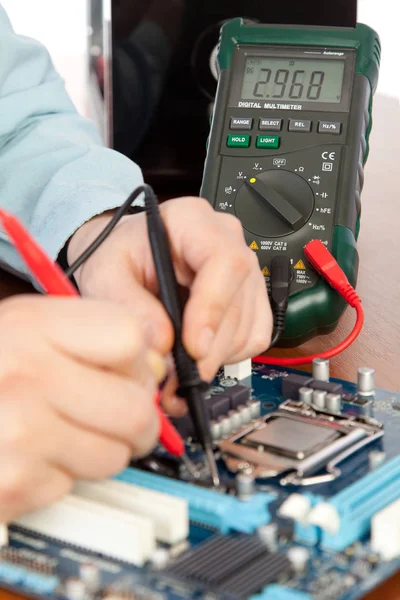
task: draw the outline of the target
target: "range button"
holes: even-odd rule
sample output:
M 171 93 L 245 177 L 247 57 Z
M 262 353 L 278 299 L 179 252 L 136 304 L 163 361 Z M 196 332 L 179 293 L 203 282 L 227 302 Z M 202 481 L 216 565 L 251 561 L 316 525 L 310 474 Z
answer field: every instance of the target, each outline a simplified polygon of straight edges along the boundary
M 233 130 L 251 130 L 253 122 L 253 119 L 244 117 L 243 118 L 239 117 L 232 117 L 230 121 L 230 129 Z
M 282 119 L 265 118 L 261 118 L 259 121 L 259 129 L 263 131 L 280 131 L 282 127 Z

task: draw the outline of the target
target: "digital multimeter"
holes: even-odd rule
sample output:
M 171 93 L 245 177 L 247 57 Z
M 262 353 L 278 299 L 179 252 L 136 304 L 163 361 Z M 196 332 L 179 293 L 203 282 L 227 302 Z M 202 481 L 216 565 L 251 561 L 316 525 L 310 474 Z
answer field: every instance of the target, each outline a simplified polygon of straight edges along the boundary
M 378 81 L 380 46 L 378 35 L 369 27 L 359 24 L 353 29 L 267 26 L 234 19 L 222 26 L 218 55 L 219 80 L 211 127 L 201 193 L 218 211 L 234 214 L 241 220 L 248 245 L 257 255 L 268 286 L 272 257 L 283 254 L 290 258 L 294 272 L 285 330 L 280 345 L 295 346 L 316 335 L 334 330 L 346 304 L 309 266 L 304 255 L 304 247 L 311 239 L 320 239 L 333 254 L 354 287 L 357 279 L 358 267 L 357 241 L 361 208 L 360 195 L 363 185 L 363 168 L 367 157 L 371 118 L 372 97 Z

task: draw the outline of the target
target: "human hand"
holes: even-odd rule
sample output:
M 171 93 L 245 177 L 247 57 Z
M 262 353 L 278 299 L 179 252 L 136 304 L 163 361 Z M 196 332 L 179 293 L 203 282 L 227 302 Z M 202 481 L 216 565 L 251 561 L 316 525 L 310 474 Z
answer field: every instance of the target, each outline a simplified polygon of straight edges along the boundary
M 235 217 L 215 212 L 209 203 L 198 198 L 181 198 L 163 203 L 159 208 L 170 239 L 176 275 L 181 286 L 189 289 L 189 297 L 184 311 L 183 336 L 187 351 L 198 361 L 202 376 L 207 380 L 211 380 L 221 365 L 234 363 L 260 353 L 269 346 L 272 328 L 272 317 L 266 287 L 256 256 L 246 245 L 241 225 Z M 157 281 L 147 233 L 146 216 L 142 213 L 123 218 L 109 237 L 76 274 L 76 280 L 83 295 L 113 300 L 129 306 L 133 315 L 146 326 L 149 344 L 164 355 L 170 351 L 173 344 L 173 331 L 168 317 L 157 297 Z M 75 233 L 69 244 L 68 259 L 70 264 L 79 256 L 106 225 L 111 216 L 103 215 L 91 220 Z M 180 409 L 175 398 L 172 404 L 166 406 L 168 413 Z
M 72 299 L 29 297 L 21 297 L 0 302 L 0 327 L 2 334 L 0 369 L 0 522 L 6 523 L 25 512 L 37 509 L 56 500 L 69 492 L 75 479 L 107 478 L 127 466 L 132 456 L 146 455 L 157 442 L 159 422 L 154 403 L 157 382 L 165 377 L 165 363 L 160 356 L 146 349 L 144 334 L 134 315 L 123 307 L 89 299 Z

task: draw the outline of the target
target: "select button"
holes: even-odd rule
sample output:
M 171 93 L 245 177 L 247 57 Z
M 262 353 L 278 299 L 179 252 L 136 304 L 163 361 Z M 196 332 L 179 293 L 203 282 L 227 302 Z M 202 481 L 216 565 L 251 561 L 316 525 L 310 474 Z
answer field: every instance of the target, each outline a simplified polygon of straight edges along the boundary
M 282 127 L 282 119 L 261 118 L 259 122 L 259 129 L 265 131 L 280 131 Z

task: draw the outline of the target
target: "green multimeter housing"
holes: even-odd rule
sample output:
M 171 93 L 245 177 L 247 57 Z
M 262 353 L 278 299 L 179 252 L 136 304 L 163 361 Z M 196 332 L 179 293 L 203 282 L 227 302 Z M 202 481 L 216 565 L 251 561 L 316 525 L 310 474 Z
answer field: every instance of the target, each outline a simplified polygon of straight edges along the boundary
M 294 272 L 284 334 L 280 346 L 296 346 L 319 334 L 329 333 L 335 328 L 347 305 L 309 266 L 304 256 L 304 247 L 311 239 L 320 239 L 333 254 L 352 285 L 356 285 L 359 259 L 356 247 L 361 209 L 360 196 L 364 181 L 363 169 L 367 158 L 371 120 L 372 98 L 377 85 L 381 49 L 378 35 L 366 25 L 358 24 L 354 29 L 272 26 L 250 23 L 238 18 L 227 22 L 221 29 L 218 57 L 219 80 L 211 127 L 201 193 L 217 211 L 236 215 L 242 223 L 247 244 L 256 252 L 268 287 L 271 259 L 282 254 L 290 258 Z

